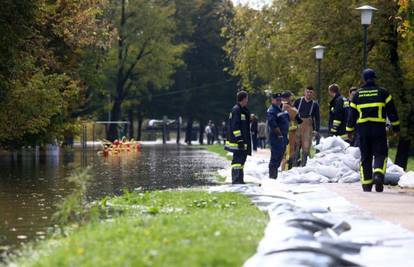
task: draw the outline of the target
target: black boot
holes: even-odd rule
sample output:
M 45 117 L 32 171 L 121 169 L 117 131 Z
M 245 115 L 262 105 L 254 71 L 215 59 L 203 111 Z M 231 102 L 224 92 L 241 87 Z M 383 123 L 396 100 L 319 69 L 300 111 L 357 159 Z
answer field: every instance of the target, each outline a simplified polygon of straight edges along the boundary
M 238 181 L 239 169 L 232 169 L 232 184 L 237 184 Z
M 242 169 L 240 169 L 240 175 L 239 184 L 245 184 L 244 179 L 244 170 Z
M 278 169 L 277 168 L 273 166 L 269 166 L 269 178 L 273 179 L 277 179 L 278 171 Z
M 374 172 L 374 178 L 375 188 L 376 192 L 383 192 L 384 188 L 384 175 L 380 173 L 376 172 L 375 174 Z
M 363 191 L 366 192 L 371 192 L 372 190 L 373 185 L 371 184 L 362 184 Z
M 244 173 L 243 175 L 243 170 L 241 169 L 232 169 L 232 184 L 244 184 L 243 177 Z

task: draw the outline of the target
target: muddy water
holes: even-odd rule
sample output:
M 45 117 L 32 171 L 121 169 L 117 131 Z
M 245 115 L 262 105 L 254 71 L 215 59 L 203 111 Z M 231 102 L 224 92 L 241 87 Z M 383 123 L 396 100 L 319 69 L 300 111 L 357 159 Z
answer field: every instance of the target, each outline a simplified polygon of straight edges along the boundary
M 16 248 L 21 244 L 31 240 L 44 238 L 48 231 L 52 229 L 51 215 L 55 212 L 55 204 L 72 191 L 72 185 L 64 179 L 78 168 L 84 168 L 90 166 L 93 179 L 88 195 L 91 200 L 120 193 L 126 188 L 130 190 L 139 187 L 148 190 L 182 187 L 212 184 L 211 178 L 214 172 L 226 164 L 221 158 L 198 148 L 191 148 L 186 146 L 166 145 L 145 145 L 140 153 L 127 153 L 117 156 L 101 157 L 91 150 L 85 153 L 79 150 L 69 151 L 50 151 L 37 155 L 32 152 L 24 152 L 17 155 L 0 155 L 0 253 Z

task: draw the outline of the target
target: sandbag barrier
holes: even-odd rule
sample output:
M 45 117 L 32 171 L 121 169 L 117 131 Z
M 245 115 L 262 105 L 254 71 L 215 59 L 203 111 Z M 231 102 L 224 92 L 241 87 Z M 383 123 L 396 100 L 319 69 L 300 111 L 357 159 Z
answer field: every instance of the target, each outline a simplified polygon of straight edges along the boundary
M 254 204 L 269 214 L 270 220 L 266 228 L 263 239 L 259 243 L 256 254 L 245 262 L 244 267 L 269 266 L 316 266 L 320 267 L 343 266 L 390 266 L 387 258 L 393 259 L 394 266 L 410 266 L 402 263 L 409 263 L 414 261 L 414 256 L 412 252 L 414 248 L 414 235 L 406 230 L 390 223 L 384 222 L 363 214 L 343 199 L 317 185 L 283 185 L 274 181 L 268 181 L 259 186 L 254 184 L 238 185 L 227 185 L 209 188 L 210 192 L 238 192 L 249 196 Z

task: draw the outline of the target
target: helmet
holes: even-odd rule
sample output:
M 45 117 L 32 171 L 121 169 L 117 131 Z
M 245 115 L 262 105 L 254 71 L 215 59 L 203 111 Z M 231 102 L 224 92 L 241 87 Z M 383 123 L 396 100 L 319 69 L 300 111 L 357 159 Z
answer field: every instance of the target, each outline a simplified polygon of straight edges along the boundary
M 375 71 L 369 68 L 365 69 L 364 69 L 362 73 L 362 77 L 365 82 L 369 80 L 372 80 L 376 78 L 376 76 Z

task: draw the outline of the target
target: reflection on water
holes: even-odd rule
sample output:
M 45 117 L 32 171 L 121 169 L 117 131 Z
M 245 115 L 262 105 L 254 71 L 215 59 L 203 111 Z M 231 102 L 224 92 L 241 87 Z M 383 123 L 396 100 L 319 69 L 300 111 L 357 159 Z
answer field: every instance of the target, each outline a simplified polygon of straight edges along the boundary
M 49 151 L 44 155 L 28 151 L 17 154 L 0 155 L 0 253 L 8 248 L 33 239 L 43 238 L 52 226 L 51 217 L 55 210 L 54 204 L 71 192 L 71 185 L 64 179 L 75 169 L 90 166 L 93 177 L 93 181 L 88 194 L 91 200 L 110 195 L 119 194 L 125 188 L 131 190 L 139 186 L 147 190 L 204 185 L 212 182 L 208 179 L 211 173 L 224 166 L 225 162 L 220 158 L 203 150 L 173 145 L 150 145 L 144 146 L 141 153 L 126 153 L 105 158 L 97 155 L 92 150 L 83 154 L 81 150 L 69 151 Z

